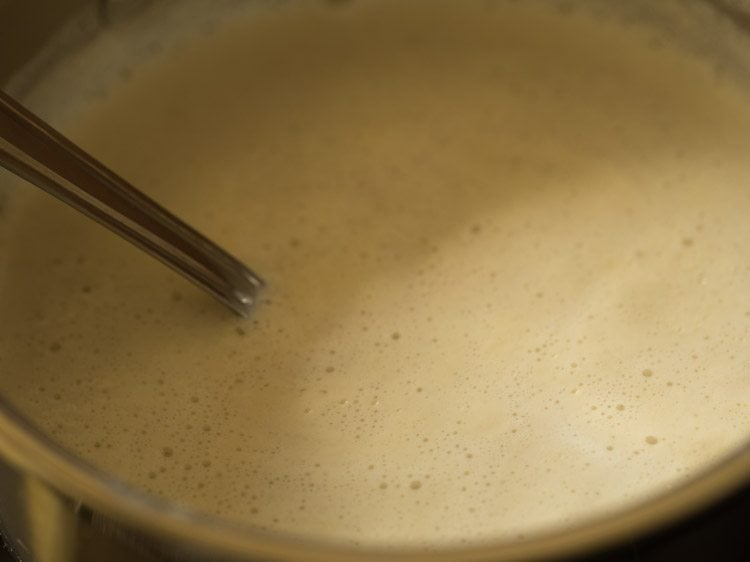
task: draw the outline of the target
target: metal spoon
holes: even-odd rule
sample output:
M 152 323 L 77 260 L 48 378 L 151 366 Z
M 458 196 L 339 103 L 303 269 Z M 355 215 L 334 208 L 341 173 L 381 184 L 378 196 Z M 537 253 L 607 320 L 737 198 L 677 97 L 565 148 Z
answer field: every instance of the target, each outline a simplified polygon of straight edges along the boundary
M 263 283 L 259 277 L 235 258 L 176 217 L 118 176 L 6 94 L 0 90 L 0 165 L 92 218 L 163 262 L 243 316 L 247 316 Z

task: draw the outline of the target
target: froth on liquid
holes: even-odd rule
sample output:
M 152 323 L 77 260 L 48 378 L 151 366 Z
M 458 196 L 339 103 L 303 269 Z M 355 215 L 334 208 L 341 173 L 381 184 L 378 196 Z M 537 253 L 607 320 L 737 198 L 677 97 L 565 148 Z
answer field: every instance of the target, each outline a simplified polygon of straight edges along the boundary
M 253 526 L 362 544 L 429 545 L 517 536 L 619 508 L 692 475 L 748 438 L 749 417 L 750 207 L 750 97 L 716 76 L 709 64 L 653 39 L 650 31 L 522 3 L 384 3 L 290 6 L 239 20 L 138 66 L 104 98 L 88 102 L 67 131 L 77 142 L 262 273 L 269 285 L 250 322 L 236 319 L 166 269 L 42 194 L 19 188 L 6 210 L 0 301 L 0 390 L 55 438 L 97 466 L 159 496 Z

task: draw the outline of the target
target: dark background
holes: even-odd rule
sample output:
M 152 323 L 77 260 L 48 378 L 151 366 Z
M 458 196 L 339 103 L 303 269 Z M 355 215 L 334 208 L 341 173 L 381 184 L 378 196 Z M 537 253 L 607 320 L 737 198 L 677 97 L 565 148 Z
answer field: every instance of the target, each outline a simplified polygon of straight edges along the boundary
M 621 545 L 587 557 L 571 559 L 577 562 L 689 562 L 696 561 L 719 562 L 750 561 L 750 483 L 727 499 L 699 514 L 657 533 L 628 544 Z

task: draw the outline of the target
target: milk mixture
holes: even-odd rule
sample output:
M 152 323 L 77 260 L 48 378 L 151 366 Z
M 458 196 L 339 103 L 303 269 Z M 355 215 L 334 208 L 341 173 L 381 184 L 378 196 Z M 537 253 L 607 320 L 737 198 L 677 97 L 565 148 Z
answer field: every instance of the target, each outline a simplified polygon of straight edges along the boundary
M 96 466 L 154 495 L 254 527 L 363 545 L 430 546 L 523 536 L 614 511 L 694 476 L 747 440 L 750 427 L 750 161 L 750 96 L 707 61 L 644 27 L 533 2 L 361 2 L 282 3 L 225 21 L 148 57 L 95 95 L 69 95 L 68 121 L 45 113 L 77 143 L 262 274 L 268 285 L 250 319 L 239 319 L 171 271 L 32 186 L 6 188 L 0 244 L 0 392 L 56 440 Z M 72 92 L 97 71 L 73 63 L 57 71 Z

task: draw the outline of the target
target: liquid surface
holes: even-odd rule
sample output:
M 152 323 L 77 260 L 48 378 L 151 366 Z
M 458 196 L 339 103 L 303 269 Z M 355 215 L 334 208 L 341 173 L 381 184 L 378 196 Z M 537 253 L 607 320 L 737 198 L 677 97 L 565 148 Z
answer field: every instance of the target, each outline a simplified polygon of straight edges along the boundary
M 6 199 L 0 240 L 0 390 L 40 426 L 87 461 L 159 496 L 261 528 L 363 544 L 426 545 L 515 537 L 621 508 L 697 473 L 745 441 L 750 429 L 750 221 L 750 97 L 718 77 L 711 65 L 651 36 L 649 30 L 523 3 L 356 3 L 286 6 L 240 19 L 167 51 L 129 71 L 104 95 L 83 100 L 67 132 L 75 141 L 260 272 L 269 286 L 250 321 L 239 320 L 162 266 L 46 196 L 25 187 Z

